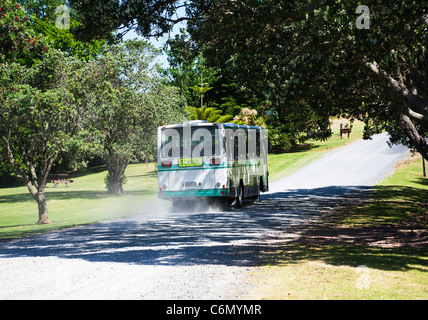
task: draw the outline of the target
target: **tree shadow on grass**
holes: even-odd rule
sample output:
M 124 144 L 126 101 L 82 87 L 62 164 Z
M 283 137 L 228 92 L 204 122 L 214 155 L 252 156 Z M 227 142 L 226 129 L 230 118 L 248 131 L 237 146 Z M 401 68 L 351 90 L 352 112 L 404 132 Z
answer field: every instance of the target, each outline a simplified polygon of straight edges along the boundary
M 428 200 L 428 189 L 424 189 L 404 186 L 376 186 L 373 200 L 366 202 L 350 202 L 343 210 L 333 212 L 332 218 L 327 218 L 327 221 L 333 219 L 335 224 L 348 223 L 346 224 L 375 225 L 382 225 L 398 223 L 405 221 L 413 225 L 412 228 L 420 228 L 416 225 L 421 222 L 413 218 L 417 217 L 421 218 L 421 215 L 428 215 L 426 208 Z
M 415 182 L 425 186 L 428 186 L 428 178 L 426 177 L 419 177 L 417 178 L 416 178 Z
M 59 189 L 52 191 L 48 190 L 46 193 L 46 201 L 55 200 L 61 200 L 84 199 L 88 199 L 92 200 L 101 199 L 105 199 L 109 197 L 120 197 L 123 195 L 117 195 L 111 194 L 106 191 L 92 190 L 84 190 L 74 191 L 69 189 L 62 191 L 56 191 Z M 19 193 L 15 194 L 5 195 L 0 195 L 0 203 L 10 203 L 31 202 L 35 201 L 29 193 Z M 137 191 L 125 191 L 124 196 L 140 196 L 153 195 L 155 192 L 148 190 L 139 190 Z
M 294 153 L 303 152 L 319 148 L 319 145 L 312 143 L 306 143 L 302 144 L 298 144 L 293 147 L 289 150 L 279 147 L 274 147 L 272 151 L 273 154 L 281 154 L 288 153 L 286 154 Z
M 410 248 L 387 248 L 361 245 L 341 244 L 315 244 L 307 245 L 297 240 L 272 253 L 265 262 L 266 265 L 274 265 L 293 264 L 310 261 L 322 261 L 327 264 L 335 266 L 348 266 L 353 267 L 366 266 L 370 268 L 388 271 L 405 271 L 416 270 L 424 272 L 428 272 L 428 255 L 426 250 Z
M 428 211 L 426 205 L 428 197 L 428 190 L 418 188 L 399 186 L 377 186 L 372 198 L 351 198 L 338 209 L 334 209 L 327 212 L 322 219 L 299 228 L 299 235 L 284 245 L 277 247 L 265 261 L 267 265 L 292 264 L 304 261 L 322 261 L 331 265 L 345 265 L 353 267 L 357 267 L 362 265 L 377 269 L 393 271 L 404 271 L 411 270 L 428 271 L 428 231 L 425 224 L 421 224 L 421 214 L 428 215 Z
M 100 165 L 98 166 L 94 166 L 86 168 L 81 170 L 73 171 L 73 172 L 69 174 L 69 178 L 72 179 L 73 179 L 86 176 L 93 174 L 100 173 L 106 171 L 107 171 L 107 169 L 105 165 Z
M 165 203 L 150 202 L 145 205 L 140 216 L 106 223 L 100 223 L 4 243 L 0 247 L 0 256 L 57 256 L 62 258 L 81 259 L 92 261 L 117 262 L 150 265 L 184 265 L 217 264 L 240 266 L 254 265 L 271 247 L 271 243 L 266 240 L 276 237 L 284 232 L 288 232 L 296 226 L 319 215 L 320 210 L 338 206 L 343 198 L 360 197 L 367 190 L 357 189 L 322 188 L 311 190 L 300 190 L 264 195 L 262 203 L 247 206 L 240 210 L 221 211 L 204 207 L 202 211 L 190 212 L 171 212 Z

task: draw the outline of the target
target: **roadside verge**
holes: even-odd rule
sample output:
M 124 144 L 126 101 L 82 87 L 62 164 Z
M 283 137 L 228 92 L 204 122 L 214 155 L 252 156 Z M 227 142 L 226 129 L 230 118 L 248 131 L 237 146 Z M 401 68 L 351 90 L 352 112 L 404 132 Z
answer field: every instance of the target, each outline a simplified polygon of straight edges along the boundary
M 428 234 L 427 230 L 428 208 L 428 179 L 422 177 L 421 158 L 411 158 L 399 164 L 395 174 L 387 178 L 375 187 L 373 195 L 368 197 L 349 199 L 347 205 L 325 211 L 321 220 L 298 227 L 297 237 L 276 247 L 264 258 L 261 266 L 250 277 L 253 288 L 250 297 L 254 299 L 403 299 L 428 299 Z

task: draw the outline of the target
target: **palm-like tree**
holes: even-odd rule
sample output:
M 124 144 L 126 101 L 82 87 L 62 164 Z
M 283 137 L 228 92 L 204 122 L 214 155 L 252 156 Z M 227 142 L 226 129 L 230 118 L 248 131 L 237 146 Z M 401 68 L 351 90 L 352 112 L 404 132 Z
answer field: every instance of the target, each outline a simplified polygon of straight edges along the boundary
M 230 121 L 233 117 L 232 115 L 221 115 L 222 111 L 213 107 L 208 107 L 204 105 L 204 106 L 198 108 L 194 107 L 188 107 L 188 110 L 190 114 L 189 116 L 189 120 L 206 120 L 207 122 L 218 123 L 222 123 Z

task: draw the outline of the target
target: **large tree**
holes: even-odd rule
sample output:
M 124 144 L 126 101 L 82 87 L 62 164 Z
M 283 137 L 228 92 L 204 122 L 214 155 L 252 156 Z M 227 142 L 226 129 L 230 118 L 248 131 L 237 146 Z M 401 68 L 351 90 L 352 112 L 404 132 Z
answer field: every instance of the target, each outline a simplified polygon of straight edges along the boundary
M 70 151 L 77 137 L 78 130 L 76 130 L 79 120 L 75 104 L 66 84 L 68 80 L 79 65 L 74 59 L 67 58 L 62 52 L 49 51 L 44 37 L 37 34 L 33 30 L 27 14 L 20 5 L 12 1 L 1 1 L 0 6 L 0 154 L 4 162 L 8 162 L 8 169 L 13 171 L 26 185 L 30 193 L 37 203 L 39 215 L 38 224 L 49 223 L 45 194 L 45 188 L 49 171 L 61 152 Z
M 26 185 L 31 195 L 38 204 L 39 224 L 45 224 L 50 223 L 45 194 L 45 190 L 50 170 L 61 154 L 68 152 L 77 155 L 84 139 L 82 132 L 80 128 L 82 113 L 68 87 L 69 80 L 81 66 L 81 62 L 73 58 L 69 58 L 59 51 L 51 50 L 43 56 L 42 60 L 31 67 L 26 67 L 14 62 L 3 63 L 0 68 L 0 89 L 3 93 L 0 108 L 0 147 L 14 172 Z
M 164 84 L 153 61 L 155 56 L 155 50 L 147 42 L 130 40 L 122 44 L 105 47 L 103 55 L 89 64 L 84 82 L 87 90 L 83 99 L 89 103 L 86 123 L 92 139 L 96 145 L 97 152 L 105 161 L 108 171 L 106 182 L 109 192 L 117 194 L 123 194 L 124 174 L 128 164 L 133 161 L 145 161 L 152 160 L 156 157 L 157 130 L 158 126 L 172 122 L 179 122 L 185 120 L 184 102 L 178 92 L 177 88 Z
M 328 136 L 328 116 L 344 113 L 362 119 L 367 123 L 366 132 L 370 136 L 374 127 L 387 129 L 392 136 L 392 140 L 406 142 L 416 148 L 424 157 L 428 159 L 428 147 L 424 138 L 428 125 L 428 104 L 427 85 L 428 81 L 427 40 L 428 32 L 427 1 L 366 1 L 362 12 L 359 1 L 266 1 L 247 0 L 243 1 L 200 1 L 196 3 L 195 18 L 190 28 L 192 36 L 205 48 L 205 54 L 212 64 L 224 66 L 232 70 L 238 82 L 256 92 L 263 92 L 276 109 L 281 123 L 310 125 L 320 132 L 319 137 Z

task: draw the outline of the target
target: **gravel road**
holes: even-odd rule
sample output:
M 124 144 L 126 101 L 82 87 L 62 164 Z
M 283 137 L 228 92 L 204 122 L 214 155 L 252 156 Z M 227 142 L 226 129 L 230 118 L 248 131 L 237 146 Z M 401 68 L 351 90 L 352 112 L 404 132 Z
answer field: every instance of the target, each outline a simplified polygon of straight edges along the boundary
M 269 246 L 293 236 L 292 228 L 305 221 L 317 218 L 322 210 L 338 206 L 349 199 L 363 196 L 370 192 L 372 186 L 393 171 L 396 163 L 406 155 L 407 148 L 400 146 L 388 147 L 386 134 L 376 135 L 371 141 L 359 141 L 333 151 L 292 175 L 271 184 L 271 191 L 262 196 L 262 202 L 246 206 L 242 209 L 224 212 L 208 208 L 192 212 L 172 213 L 166 203 L 155 200 L 149 202 L 136 217 L 100 223 L 7 242 L 0 243 L 0 299 L 245 299 L 251 287 L 247 280 L 248 273 L 257 269 L 257 260 Z

